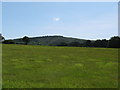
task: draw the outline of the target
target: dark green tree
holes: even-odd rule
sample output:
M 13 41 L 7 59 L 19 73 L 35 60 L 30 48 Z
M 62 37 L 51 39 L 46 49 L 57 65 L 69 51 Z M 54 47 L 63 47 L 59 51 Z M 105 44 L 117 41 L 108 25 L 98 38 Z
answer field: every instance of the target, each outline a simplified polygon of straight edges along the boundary
M 113 48 L 120 48 L 120 37 L 116 36 L 112 37 L 111 37 L 108 43 L 108 47 Z
M 99 40 L 96 40 L 93 45 L 95 47 L 101 47 L 101 42 L 103 41 Z
M 108 40 L 104 39 L 102 39 L 101 43 L 101 47 L 107 47 L 108 45 Z
M 91 47 L 92 45 L 91 40 L 87 40 L 85 43 L 85 47 Z
M 76 41 L 69 43 L 69 46 L 76 46 L 76 47 L 80 46 L 80 43 Z
M 56 46 L 68 46 L 68 44 L 64 42 L 61 42 L 61 43 Z
M 5 44 L 15 44 L 14 40 L 6 40 L 2 42 Z
M 24 41 L 26 45 L 28 44 L 30 40 L 29 41 L 29 37 L 25 36 L 22 38 L 23 43 Z

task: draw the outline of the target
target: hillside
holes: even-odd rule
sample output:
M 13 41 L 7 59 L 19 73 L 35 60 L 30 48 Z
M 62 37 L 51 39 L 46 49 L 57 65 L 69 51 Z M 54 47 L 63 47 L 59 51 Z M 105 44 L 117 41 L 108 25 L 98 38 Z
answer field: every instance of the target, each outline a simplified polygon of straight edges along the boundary
M 80 39 L 68 37 L 58 36 L 43 36 L 41 37 L 30 37 L 30 42 L 27 44 L 34 45 L 47 45 L 52 46 L 57 45 L 64 42 L 67 43 L 76 42 L 83 43 L 87 40 L 83 39 Z M 22 38 L 18 38 L 20 39 L 14 39 L 14 42 L 20 44 L 18 43 L 23 43 Z

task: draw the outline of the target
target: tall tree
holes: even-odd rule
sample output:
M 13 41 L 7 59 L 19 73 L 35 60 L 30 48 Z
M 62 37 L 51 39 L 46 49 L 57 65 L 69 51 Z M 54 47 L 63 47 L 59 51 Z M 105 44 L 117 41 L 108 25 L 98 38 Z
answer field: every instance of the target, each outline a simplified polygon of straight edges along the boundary
M 108 43 L 108 47 L 113 48 L 120 48 L 120 37 L 116 36 L 113 37 L 112 36 Z
M 29 41 L 29 37 L 25 36 L 22 38 L 23 42 L 25 42 L 26 46 L 30 40 Z

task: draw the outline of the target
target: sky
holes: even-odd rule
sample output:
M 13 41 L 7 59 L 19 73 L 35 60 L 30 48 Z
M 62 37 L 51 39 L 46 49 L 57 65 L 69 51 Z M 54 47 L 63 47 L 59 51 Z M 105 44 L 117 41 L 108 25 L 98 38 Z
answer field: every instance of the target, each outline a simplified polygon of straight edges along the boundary
M 113 36 L 117 36 L 118 34 L 118 3 L 116 2 L 3 2 L 2 5 L 2 33 L 5 38 L 8 39 L 20 38 L 26 36 L 30 37 L 45 36 L 62 35 L 62 36 L 78 38 L 83 39 L 93 39 L 91 40 L 100 39 L 108 39 Z

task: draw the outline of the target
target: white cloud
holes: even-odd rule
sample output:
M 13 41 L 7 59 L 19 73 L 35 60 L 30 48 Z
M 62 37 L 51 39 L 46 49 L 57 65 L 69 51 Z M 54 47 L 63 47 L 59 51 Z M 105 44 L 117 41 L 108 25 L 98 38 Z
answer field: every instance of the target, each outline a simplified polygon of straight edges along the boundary
M 52 19 L 54 20 L 52 21 L 60 21 L 60 18 L 56 17 Z

